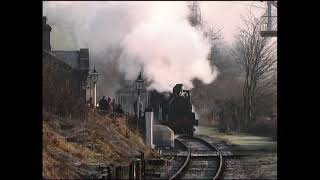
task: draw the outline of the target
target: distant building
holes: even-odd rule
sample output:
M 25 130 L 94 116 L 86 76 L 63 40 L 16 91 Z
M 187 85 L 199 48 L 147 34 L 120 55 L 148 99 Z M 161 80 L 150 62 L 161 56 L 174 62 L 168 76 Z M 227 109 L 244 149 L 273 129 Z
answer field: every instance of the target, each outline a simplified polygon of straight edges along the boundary
M 43 55 L 42 62 L 43 60 L 43 65 L 55 72 L 55 79 L 60 83 L 64 84 L 68 87 L 68 91 L 71 91 L 74 96 L 78 97 L 83 100 L 89 100 L 88 94 L 88 90 L 84 85 L 84 83 L 87 78 L 89 71 L 89 49 L 83 49 L 72 51 L 56 50 L 52 50 L 50 42 L 50 38 L 51 26 L 47 24 L 47 18 L 43 16 Z
M 124 111 L 130 114 L 134 114 L 134 104 L 137 99 L 137 91 L 135 87 L 135 84 L 132 84 L 122 88 L 116 92 L 116 102 L 121 104 Z M 146 89 L 145 86 L 140 92 L 140 99 L 143 104 L 143 108 L 145 109 L 145 108 L 149 107 L 150 102 L 149 93 Z

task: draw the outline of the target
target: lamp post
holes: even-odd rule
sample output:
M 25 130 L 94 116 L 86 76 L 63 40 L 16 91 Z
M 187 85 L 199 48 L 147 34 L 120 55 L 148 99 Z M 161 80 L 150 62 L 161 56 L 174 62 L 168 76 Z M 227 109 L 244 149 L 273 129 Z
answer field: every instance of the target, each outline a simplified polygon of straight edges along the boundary
M 136 81 L 136 89 L 138 94 L 137 103 L 137 112 L 136 110 L 137 114 L 137 130 L 138 128 L 138 124 L 140 117 L 140 92 L 143 86 L 144 80 L 143 82 L 141 71 L 140 71 L 139 75 Z
M 93 72 L 91 74 L 91 78 L 93 85 L 94 91 L 94 95 L 93 102 L 95 108 L 97 103 L 96 100 L 96 85 L 98 80 L 99 74 L 96 70 L 94 66 Z
M 94 90 L 93 95 L 93 102 L 92 102 L 95 108 L 96 106 L 96 84 L 98 80 L 99 73 L 96 71 L 95 66 L 93 70 L 91 74 L 90 72 L 89 75 L 88 74 L 85 84 L 86 82 L 86 88 L 89 89 L 90 89 L 90 98 L 92 98 L 92 89 Z

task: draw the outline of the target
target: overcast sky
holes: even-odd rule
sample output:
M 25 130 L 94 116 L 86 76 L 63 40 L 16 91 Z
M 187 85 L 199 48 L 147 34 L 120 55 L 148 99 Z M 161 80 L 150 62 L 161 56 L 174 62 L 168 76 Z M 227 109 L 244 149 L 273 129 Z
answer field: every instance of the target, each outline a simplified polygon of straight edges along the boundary
M 232 43 L 233 38 L 237 31 L 237 27 L 241 26 L 241 16 L 247 14 L 251 11 L 254 15 L 258 17 L 263 15 L 266 11 L 266 1 L 262 2 L 258 1 L 199 1 L 200 6 L 202 14 L 202 18 L 207 21 L 209 25 L 216 27 L 218 29 L 222 28 L 222 33 L 226 42 Z M 76 10 L 77 9 L 82 9 L 86 7 L 89 9 L 93 7 L 99 7 L 103 6 L 103 2 L 96 3 L 94 2 L 73 2 L 63 1 L 58 3 L 53 1 L 51 2 L 44 2 L 45 6 L 50 5 L 51 7 L 56 6 L 63 6 L 65 12 L 70 6 L 71 17 Z M 130 1 L 125 3 L 108 1 L 109 2 L 105 2 L 106 6 L 114 5 L 123 4 L 123 6 L 139 6 L 138 2 Z M 47 15 L 47 7 L 44 7 L 44 14 Z M 90 18 L 88 17 L 78 17 L 81 18 Z M 54 8 L 58 10 L 63 8 Z M 273 7 L 274 12 L 277 10 Z M 50 23 L 50 16 L 48 20 Z M 162 14 L 165 15 L 166 11 Z M 148 8 L 146 5 L 144 8 Z M 59 11 L 55 12 L 59 14 Z
M 196 78 L 207 84 L 212 82 L 217 76 L 219 72 L 215 66 L 211 66 L 207 58 L 211 48 L 211 44 L 198 29 L 191 26 L 187 19 L 190 12 L 186 1 L 140 1 L 136 2 L 132 1 L 103 1 L 95 2 L 83 1 L 79 2 L 63 1 L 52 1 L 44 3 L 43 12 L 48 19 L 48 24 L 52 25 L 51 40 L 53 49 L 73 50 L 81 48 L 89 48 L 91 58 L 95 61 L 100 61 L 107 62 L 113 60 L 106 55 L 112 54 L 112 47 L 118 47 L 125 50 L 117 60 L 119 64 L 119 70 L 125 73 L 125 79 L 133 81 L 143 65 L 145 75 L 154 81 L 150 87 L 161 91 L 171 90 L 176 83 L 180 82 L 190 88 L 192 88 L 192 79 Z M 261 17 L 266 10 L 266 2 L 222 1 L 218 2 L 206 1 L 199 2 L 202 18 L 211 27 L 217 29 L 221 29 L 222 36 L 227 43 L 231 45 L 237 32 L 237 28 L 242 24 L 241 16 L 249 15 L 250 11 L 256 17 Z
M 241 26 L 241 16 L 247 15 L 250 11 L 257 17 L 262 16 L 266 11 L 266 2 L 254 1 L 201 1 L 200 6 L 202 13 L 202 17 L 211 25 L 215 26 L 219 29 L 223 27 L 222 32 L 225 39 L 229 43 L 233 41 L 233 37 L 237 31 L 237 27 Z

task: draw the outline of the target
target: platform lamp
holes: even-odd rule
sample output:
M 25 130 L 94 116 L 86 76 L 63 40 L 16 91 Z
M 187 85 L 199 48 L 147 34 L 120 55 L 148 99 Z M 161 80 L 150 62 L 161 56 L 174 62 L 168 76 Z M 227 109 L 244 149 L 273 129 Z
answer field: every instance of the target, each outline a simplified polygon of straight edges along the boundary
M 140 117 L 140 92 L 143 86 L 144 81 L 142 78 L 141 70 L 139 74 L 139 75 L 135 82 L 136 82 L 136 89 L 138 94 L 137 105 L 137 128 L 138 130 L 138 124 Z
M 91 76 L 93 84 L 96 84 L 98 80 L 98 78 L 100 74 L 96 71 L 96 70 L 94 65 L 93 73 L 92 71 Z
M 98 79 L 98 78 L 100 74 L 96 71 L 95 67 L 95 65 L 93 70 L 92 73 L 90 73 L 88 77 L 90 92 L 90 98 L 92 93 L 91 94 L 92 87 L 93 89 L 93 103 L 95 108 L 96 106 L 96 86 Z

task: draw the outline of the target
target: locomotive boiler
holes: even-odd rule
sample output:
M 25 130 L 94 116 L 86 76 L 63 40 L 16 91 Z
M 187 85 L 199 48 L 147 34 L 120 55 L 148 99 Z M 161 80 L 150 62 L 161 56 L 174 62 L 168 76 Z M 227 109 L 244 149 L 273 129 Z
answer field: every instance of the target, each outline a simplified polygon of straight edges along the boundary
M 158 122 L 158 123 L 169 126 L 176 134 L 194 135 L 195 129 L 194 127 L 198 125 L 198 121 L 195 117 L 195 113 L 192 111 L 192 107 L 190 94 L 190 90 L 183 90 L 183 84 L 176 84 L 173 89 L 172 93 L 159 93 L 155 91 L 151 93 L 151 105 L 155 110 L 155 116 Z

